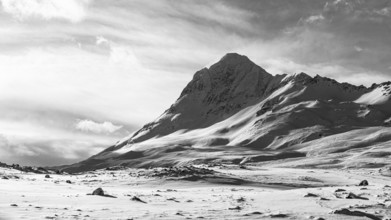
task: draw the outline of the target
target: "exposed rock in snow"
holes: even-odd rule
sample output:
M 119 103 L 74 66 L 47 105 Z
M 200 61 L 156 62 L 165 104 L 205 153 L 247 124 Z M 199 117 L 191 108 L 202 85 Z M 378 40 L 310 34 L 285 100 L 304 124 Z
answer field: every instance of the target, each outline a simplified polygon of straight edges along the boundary
M 102 188 L 99 188 L 95 189 L 92 193 L 92 195 L 104 196 L 104 192 Z

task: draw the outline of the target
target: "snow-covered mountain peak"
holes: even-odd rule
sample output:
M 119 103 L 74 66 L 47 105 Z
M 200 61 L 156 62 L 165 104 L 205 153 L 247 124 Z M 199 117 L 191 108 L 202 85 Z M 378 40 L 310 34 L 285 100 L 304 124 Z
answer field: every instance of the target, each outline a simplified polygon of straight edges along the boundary
M 196 72 L 192 80 L 188 83 L 175 103 L 153 122 L 147 124 L 131 138 L 131 142 L 140 142 L 155 136 L 167 135 L 176 131 L 202 128 L 211 125 L 227 118 L 244 108 L 263 100 L 266 96 L 279 87 L 280 77 L 274 77 L 263 69 L 255 64 L 246 57 L 235 53 L 231 53 L 224 56 L 220 61 L 208 68 L 202 69 Z
M 283 78 L 282 82 L 287 82 L 291 81 L 299 83 L 304 83 L 304 84 L 311 81 L 313 78 L 307 74 L 303 72 L 299 72 L 301 73 L 287 74 L 286 73 L 284 80 Z
M 120 165 L 140 167 L 162 166 L 199 161 L 209 161 L 225 159 L 239 161 L 246 154 L 243 150 L 255 155 L 264 153 L 265 148 L 269 151 L 300 149 L 303 143 L 359 128 L 363 128 L 371 126 L 381 126 L 391 118 L 391 83 L 376 84 L 369 88 L 339 82 L 333 79 L 317 75 L 313 77 L 303 72 L 290 75 L 272 75 L 254 63 L 245 56 L 234 53 L 229 53 L 218 62 L 207 68 L 202 69 L 196 72 L 192 80 L 188 83 L 175 103 L 154 121 L 147 124 L 131 136 L 87 160 L 73 166 L 72 170 L 84 170 L 111 165 Z
M 232 66 L 235 66 L 239 64 L 243 64 L 247 63 L 249 64 L 253 64 L 253 63 L 247 56 L 241 55 L 237 53 L 228 53 L 222 57 L 216 64 Z
M 234 53 L 228 53 L 216 63 L 209 68 L 205 68 L 196 72 L 192 80 L 188 84 L 183 91 L 180 98 L 186 95 L 197 95 L 199 99 L 208 102 L 227 100 L 241 94 L 247 94 L 247 96 L 257 96 L 260 94 L 259 87 L 265 87 L 273 77 L 273 76 L 260 67 L 255 64 L 245 56 Z

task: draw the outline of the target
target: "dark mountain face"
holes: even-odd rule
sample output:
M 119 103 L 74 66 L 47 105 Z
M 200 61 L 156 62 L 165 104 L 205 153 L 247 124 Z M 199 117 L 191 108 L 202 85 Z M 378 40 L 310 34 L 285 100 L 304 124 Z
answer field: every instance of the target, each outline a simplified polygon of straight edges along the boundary
M 389 83 L 377 84 L 369 88 L 342 83 L 320 76 L 312 77 L 304 73 L 289 75 L 271 75 L 244 56 L 232 53 L 225 56 L 218 62 L 209 68 L 205 68 L 195 73 L 194 77 L 184 89 L 175 103 L 156 120 L 146 125 L 127 139 L 84 161 L 67 167 L 66 170 L 72 172 L 120 165 L 136 167 L 169 166 L 177 164 L 216 161 L 228 161 L 236 163 L 242 158 L 265 154 L 305 156 L 307 152 L 299 149 L 302 144 L 345 132 L 376 126 L 385 126 L 391 117 Z
M 205 68 L 195 73 L 194 77 L 184 89 L 175 103 L 161 116 L 155 121 L 146 125 L 138 132 L 134 136 L 131 141 L 137 143 L 155 136 L 163 136 L 182 129 L 192 129 L 203 128 L 225 119 L 242 109 L 260 101 L 278 87 L 278 83 L 282 76 L 274 77 L 248 59 L 247 57 L 232 53 L 226 55 L 217 63 L 211 66 L 209 69 Z

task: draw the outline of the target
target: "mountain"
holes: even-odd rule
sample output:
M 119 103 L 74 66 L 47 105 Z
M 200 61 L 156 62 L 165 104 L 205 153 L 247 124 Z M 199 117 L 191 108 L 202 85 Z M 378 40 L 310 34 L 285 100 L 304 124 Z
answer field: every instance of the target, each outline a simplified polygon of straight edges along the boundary
M 376 155 L 384 159 L 384 155 L 391 155 L 391 130 L 388 126 L 391 122 L 391 82 L 374 84 L 370 87 L 357 86 L 346 83 L 340 83 L 332 79 L 317 75 L 313 78 L 305 73 L 289 75 L 272 75 L 244 56 L 234 53 L 229 53 L 209 68 L 205 68 L 195 73 L 194 77 L 184 89 L 175 103 L 153 122 L 147 124 L 135 133 L 100 153 L 82 162 L 64 167 L 67 172 L 76 172 L 118 165 L 134 167 L 169 166 L 193 163 L 241 163 L 273 161 L 296 161 L 295 167 L 303 163 L 319 166 L 326 160 L 333 166 L 348 166 L 349 157 L 360 158 L 359 155 Z M 381 166 L 383 160 L 379 159 L 378 166 Z M 369 154 L 380 149 L 380 153 Z

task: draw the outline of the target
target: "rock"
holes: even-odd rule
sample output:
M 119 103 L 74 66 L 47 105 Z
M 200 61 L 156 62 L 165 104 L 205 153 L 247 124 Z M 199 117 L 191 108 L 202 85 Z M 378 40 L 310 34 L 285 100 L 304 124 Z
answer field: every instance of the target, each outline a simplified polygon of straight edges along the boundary
M 335 190 L 335 192 L 345 192 L 347 190 L 343 189 L 339 189 Z
M 141 202 L 142 203 L 146 203 L 146 202 L 135 196 L 134 196 L 130 199 L 133 201 Z
M 173 201 L 178 203 L 180 202 L 175 199 L 177 198 L 171 197 L 173 198 L 169 198 L 166 200 Z
M 237 202 L 241 203 L 239 202 L 245 202 L 247 200 L 245 198 L 241 197 L 238 199 L 237 198 Z
M 299 175 L 298 180 L 302 181 L 315 182 L 324 182 L 321 180 L 313 177 L 307 176 L 300 176 Z
M 182 177 L 197 176 L 201 176 L 213 174 L 216 172 L 212 170 L 204 168 L 200 168 L 192 166 L 174 166 L 176 167 L 171 167 L 162 169 L 157 168 L 152 170 L 152 172 L 149 172 L 145 175 L 152 177 Z
M 320 196 L 312 193 L 308 193 L 303 197 L 318 197 Z
M 336 210 L 331 213 L 334 214 L 339 214 L 353 216 L 366 217 L 375 220 L 381 220 L 381 218 L 376 216 L 372 214 L 359 211 L 352 211 L 348 209 L 344 208 L 338 210 Z
M 46 173 L 45 178 L 51 178 L 49 174 L 47 174 Z
M 66 183 L 71 184 L 73 183 L 69 180 L 66 180 Z
M 230 210 L 241 210 L 242 208 L 238 206 L 231 208 L 227 208 Z
M 103 189 L 102 188 L 99 188 L 95 189 L 92 193 L 92 195 L 104 196 L 105 195 Z
M 362 197 L 357 195 L 353 193 L 349 193 L 346 197 L 346 199 L 357 199 L 366 200 L 370 200 L 368 198 Z
M 11 204 L 10 206 L 15 207 L 19 206 L 16 204 Z
M 251 213 L 244 214 L 244 216 L 248 216 L 257 215 L 262 215 L 263 213 L 256 211 L 255 211 Z
M 285 218 L 289 216 L 287 214 L 279 213 L 277 214 L 270 214 L 269 217 L 274 218 Z
M 325 219 L 321 217 L 309 216 L 308 219 L 317 220 L 325 220 Z
M 364 180 L 360 182 L 359 185 L 360 186 L 368 186 L 368 181 L 366 180 Z
M 9 178 L 5 176 L 3 176 L 2 179 L 8 180 Z

